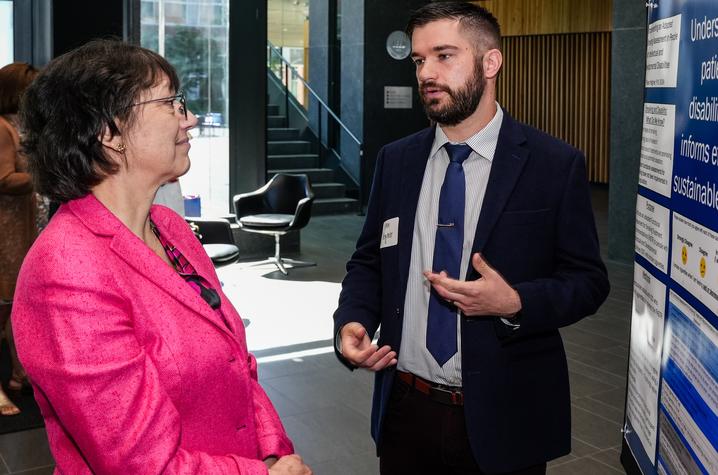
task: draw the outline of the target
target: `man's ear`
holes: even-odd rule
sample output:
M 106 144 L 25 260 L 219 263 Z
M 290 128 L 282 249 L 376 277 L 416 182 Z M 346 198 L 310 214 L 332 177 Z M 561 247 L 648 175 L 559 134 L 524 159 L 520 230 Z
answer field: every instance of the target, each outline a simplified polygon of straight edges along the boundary
M 503 56 L 500 50 L 496 49 L 490 49 L 483 54 L 482 61 L 484 75 L 486 79 L 493 79 L 497 77 L 502 67 L 503 63 Z
M 98 137 L 98 139 L 102 145 L 118 153 L 123 154 L 126 149 L 126 145 L 124 144 L 120 135 L 113 135 L 108 126 L 104 126 L 102 132 Z

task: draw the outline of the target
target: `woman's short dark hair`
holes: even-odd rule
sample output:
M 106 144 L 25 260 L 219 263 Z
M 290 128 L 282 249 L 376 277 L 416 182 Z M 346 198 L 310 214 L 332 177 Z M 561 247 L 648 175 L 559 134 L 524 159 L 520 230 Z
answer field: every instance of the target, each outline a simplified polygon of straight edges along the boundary
M 434 2 L 427 4 L 412 13 L 406 28 L 406 33 L 411 37 L 415 29 L 435 21 L 444 20 L 458 20 L 465 29 L 474 33 L 484 49 L 500 49 L 501 39 L 500 25 L 494 16 L 485 8 L 468 2 L 453 1 L 449 2 Z
M 20 107 L 20 123 L 22 148 L 29 160 L 29 169 L 34 178 L 37 191 L 55 201 L 64 202 L 84 196 L 105 178 L 117 172 L 120 166 L 105 154 L 100 138 L 104 130 L 108 129 L 113 137 L 121 133 L 118 123 L 125 129 L 132 127 L 136 112 L 132 105 L 138 101 L 142 93 L 167 78 L 173 91 L 179 89 L 179 80 L 173 67 L 160 55 L 150 50 L 116 40 L 94 40 L 51 61 L 27 89 Z
M 39 70 L 26 63 L 15 62 L 0 68 L 0 115 L 11 114 L 17 114 L 21 95 L 37 75 Z

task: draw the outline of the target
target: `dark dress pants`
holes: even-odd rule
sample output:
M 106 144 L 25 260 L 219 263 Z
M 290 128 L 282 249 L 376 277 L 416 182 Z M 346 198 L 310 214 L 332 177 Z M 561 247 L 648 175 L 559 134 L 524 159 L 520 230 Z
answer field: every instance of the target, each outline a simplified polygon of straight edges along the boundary
M 469 444 L 464 417 L 463 406 L 448 405 L 437 402 L 398 379 L 394 383 L 382 430 L 380 449 L 380 475 L 486 475 L 479 468 L 475 461 Z M 518 471 L 510 472 L 504 475 L 546 475 L 546 463 Z

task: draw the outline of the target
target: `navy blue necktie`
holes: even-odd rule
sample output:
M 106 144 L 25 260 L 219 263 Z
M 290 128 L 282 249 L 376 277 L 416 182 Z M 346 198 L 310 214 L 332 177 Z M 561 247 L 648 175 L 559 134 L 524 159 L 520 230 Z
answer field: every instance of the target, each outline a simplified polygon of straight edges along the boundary
M 433 272 L 445 271 L 451 278 L 459 279 L 464 235 L 465 179 L 462 163 L 469 157 L 472 150 L 467 144 L 453 145 L 448 143 L 444 146 L 450 158 L 450 162 L 447 168 L 439 199 L 439 208 L 433 259 Z M 444 299 L 432 288 L 430 293 L 426 341 L 427 348 L 439 365 L 443 366 L 457 351 L 457 310 L 455 306 Z

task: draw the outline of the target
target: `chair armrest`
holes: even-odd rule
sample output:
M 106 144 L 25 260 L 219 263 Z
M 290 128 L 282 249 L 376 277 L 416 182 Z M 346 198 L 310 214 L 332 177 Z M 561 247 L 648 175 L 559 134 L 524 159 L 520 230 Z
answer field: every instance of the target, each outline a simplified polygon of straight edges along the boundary
M 233 201 L 235 209 L 235 220 L 238 222 L 240 218 L 250 215 L 262 213 L 265 209 L 264 197 L 264 193 L 258 190 L 254 192 L 238 194 L 233 197 Z
M 201 236 L 200 241 L 203 244 L 234 244 L 234 241 L 230 223 L 226 219 L 216 218 L 186 218 L 188 222 L 193 223 L 199 228 L 199 232 Z
M 310 197 L 302 198 L 297 204 L 294 218 L 287 229 L 300 229 L 307 225 L 311 216 L 311 208 L 314 197 Z

